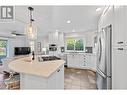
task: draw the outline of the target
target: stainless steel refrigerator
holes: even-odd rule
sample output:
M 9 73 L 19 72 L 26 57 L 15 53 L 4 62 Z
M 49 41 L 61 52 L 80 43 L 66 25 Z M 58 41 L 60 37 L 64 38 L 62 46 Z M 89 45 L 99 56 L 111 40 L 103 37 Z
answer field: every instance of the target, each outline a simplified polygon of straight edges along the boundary
M 97 70 L 96 74 L 97 76 L 96 75 L 97 87 L 99 89 L 111 89 L 112 87 L 112 72 L 111 74 L 112 68 L 111 70 L 112 64 L 112 25 L 108 25 L 110 26 L 105 27 L 99 32 L 98 41 L 98 45 L 97 60 Z

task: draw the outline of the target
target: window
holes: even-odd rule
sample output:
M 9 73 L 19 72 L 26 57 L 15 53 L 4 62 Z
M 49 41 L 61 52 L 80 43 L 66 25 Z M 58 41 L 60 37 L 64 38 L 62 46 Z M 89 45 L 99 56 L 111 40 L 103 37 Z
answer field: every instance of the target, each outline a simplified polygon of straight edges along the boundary
M 67 50 L 72 51 L 84 51 L 84 43 L 83 39 L 69 38 L 68 40 L 67 38 L 66 47 L 67 45 Z
M 84 49 L 84 44 L 82 39 L 78 40 L 76 40 L 75 45 L 75 50 L 79 51 L 83 51 Z
M 75 40 L 73 39 L 68 39 L 67 42 L 67 50 L 74 50 L 74 48 Z
M 6 57 L 7 55 L 7 40 L 0 40 L 0 57 Z

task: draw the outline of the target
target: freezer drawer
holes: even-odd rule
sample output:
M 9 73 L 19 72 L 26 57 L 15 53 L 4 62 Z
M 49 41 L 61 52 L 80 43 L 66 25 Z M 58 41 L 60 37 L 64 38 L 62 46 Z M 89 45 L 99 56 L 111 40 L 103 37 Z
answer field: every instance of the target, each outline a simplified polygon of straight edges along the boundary
M 100 71 L 98 69 L 96 73 L 97 87 L 99 89 L 111 89 L 111 77 L 108 77 Z

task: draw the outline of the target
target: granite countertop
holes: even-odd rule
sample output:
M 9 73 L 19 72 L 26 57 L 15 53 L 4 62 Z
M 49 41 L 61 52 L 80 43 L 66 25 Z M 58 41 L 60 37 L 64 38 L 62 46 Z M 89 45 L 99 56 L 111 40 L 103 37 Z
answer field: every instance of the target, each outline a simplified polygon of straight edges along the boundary
M 47 78 L 51 76 L 58 68 L 62 66 L 65 62 L 64 60 L 56 60 L 50 61 L 38 62 L 38 60 L 32 60 L 32 62 L 30 57 L 24 57 L 26 58 L 21 58 L 14 60 L 10 62 L 9 63 L 9 68 L 14 71 L 19 73 L 28 74 L 40 76 Z

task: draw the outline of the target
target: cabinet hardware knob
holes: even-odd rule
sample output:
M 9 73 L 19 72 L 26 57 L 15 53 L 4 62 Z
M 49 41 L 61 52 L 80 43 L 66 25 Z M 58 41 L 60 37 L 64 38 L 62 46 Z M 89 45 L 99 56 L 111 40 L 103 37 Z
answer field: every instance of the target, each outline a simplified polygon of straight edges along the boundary
M 123 41 L 118 41 L 120 42 L 116 42 L 119 44 L 123 44 Z
M 118 48 L 118 50 L 123 50 L 123 48 Z
M 59 70 L 56 72 L 60 72 L 60 68 Z

